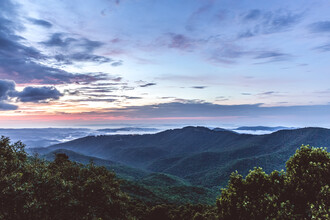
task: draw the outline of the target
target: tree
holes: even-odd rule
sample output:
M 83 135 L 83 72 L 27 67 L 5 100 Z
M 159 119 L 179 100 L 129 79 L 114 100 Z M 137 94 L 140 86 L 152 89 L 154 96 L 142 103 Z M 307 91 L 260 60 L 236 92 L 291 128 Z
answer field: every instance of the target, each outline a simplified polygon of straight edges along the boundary
M 128 196 L 119 189 L 119 182 L 114 173 L 109 171 L 103 167 L 97 167 L 92 164 L 86 166 L 69 161 L 67 155 L 63 154 L 57 154 L 55 160 L 49 163 L 38 158 L 28 158 L 24 150 L 24 145 L 20 142 L 11 144 L 9 139 L 2 137 L 0 143 L 0 219 L 61 219 L 131 219 L 127 207 Z
M 236 172 L 231 175 L 227 189 L 222 189 L 221 197 L 217 201 L 217 205 L 220 219 L 302 219 L 321 218 L 328 219 L 330 212 L 329 199 L 330 170 L 330 155 L 324 148 L 315 148 L 308 146 L 302 146 L 286 163 L 287 172 L 281 171 L 282 172 L 274 171 L 268 175 L 260 168 L 256 168 L 248 173 L 245 179 Z
M 23 216 L 23 211 L 24 206 L 27 202 L 28 194 L 30 193 L 26 184 L 24 184 L 23 177 L 25 169 L 25 164 L 27 156 L 24 150 L 24 145 L 20 142 L 15 143 L 11 145 L 9 138 L 4 137 L 2 136 L 0 140 L 0 202 L 0 219 L 18 219 Z

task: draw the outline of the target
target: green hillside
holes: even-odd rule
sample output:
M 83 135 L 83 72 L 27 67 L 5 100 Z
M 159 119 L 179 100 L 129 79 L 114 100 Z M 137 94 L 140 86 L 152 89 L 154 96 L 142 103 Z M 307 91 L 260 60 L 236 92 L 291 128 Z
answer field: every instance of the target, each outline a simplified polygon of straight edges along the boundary
M 56 154 L 64 153 L 68 156 L 70 161 L 72 161 L 87 165 L 91 162 L 97 166 L 104 166 L 109 170 L 114 172 L 122 181 L 121 189 L 132 197 L 150 204 L 160 204 L 164 203 L 175 204 L 183 204 L 190 203 L 195 204 L 199 203 L 208 204 L 212 204 L 219 193 L 219 191 L 212 190 L 202 187 L 193 186 L 188 182 L 178 177 L 162 173 L 151 173 L 147 171 L 127 166 L 111 161 L 84 155 L 70 150 L 58 149 L 41 156 L 43 158 L 49 161 L 54 161 Z
M 212 188 L 224 186 L 228 179 L 231 172 L 237 170 L 241 173 L 246 174 L 253 166 L 262 166 L 268 171 L 275 169 L 283 169 L 285 161 L 303 144 L 307 144 L 318 147 L 326 146 L 330 146 L 330 130 L 323 128 L 309 128 L 282 130 L 270 134 L 260 135 L 240 134 L 222 129 L 218 130 L 213 130 L 203 127 L 184 127 L 186 128 L 167 130 L 156 134 L 134 135 L 127 135 L 91 136 L 70 141 L 65 143 L 53 145 L 41 151 L 47 152 L 59 149 L 65 149 L 74 151 L 78 153 L 110 160 L 123 165 L 147 172 L 161 172 L 179 177 L 192 184 Z M 122 170 L 117 170 L 120 177 Z M 129 172 L 126 178 L 129 178 Z
M 71 151 L 63 150 L 55 152 L 55 157 L 51 162 L 35 157 L 28 157 L 23 144 L 19 142 L 12 144 L 8 138 L 1 137 L 0 145 L 0 219 L 17 220 L 52 219 L 94 219 L 135 220 L 173 220 L 260 219 L 329 219 L 330 213 L 329 197 L 330 193 L 330 153 L 322 148 L 315 148 L 308 146 L 303 146 L 295 152 L 286 163 L 286 171 L 273 171 L 268 174 L 260 167 L 253 169 L 244 177 L 237 172 L 231 173 L 227 186 L 221 190 L 221 194 L 217 191 L 194 185 L 175 176 L 162 173 L 151 173 L 133 181 L 129 180 L 118 179 L 115 174 L 102 166 L 96 166 L 92 162 L 86 165 L 71 161 L 67 154 L 72 154 L 73 158 L 86 161 L 88 157 Z M 275 159 L 270 155 L 263 157 L 236 160 L 229 166 L 237 168 L 243 166 L 250 167 L 257 160 L 270 161 Z M 115 163 L 96 158 L 92 159 L 101 163 Z M 47 154 L 45 158 L 50 157 L 54 154 Z

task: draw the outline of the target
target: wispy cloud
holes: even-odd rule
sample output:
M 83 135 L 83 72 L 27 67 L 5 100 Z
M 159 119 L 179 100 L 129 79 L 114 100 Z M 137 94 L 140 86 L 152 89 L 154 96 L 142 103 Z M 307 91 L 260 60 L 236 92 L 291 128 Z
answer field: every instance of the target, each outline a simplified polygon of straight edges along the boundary
M 242 47 L 235 44 L 226 44 L 214 50 L 212 54 L 208 58 L 211 62 L 227 64 L 235 64 L 241 58 L 248 58 L 256 60 L 264 60 L 261 62 L 256 63 L 260 64 L 272 62 L 286 61 L 290 60 L 293 56 L 287 53 L 280 52 L 277 50 L 259 51 L 261 50 L 248 50 Z
M 114 61 L 110 58 L 102 56 L 89 54 L 83 53 L 74 53 L 69 55 L 58 54 L 60 55 L 56 55 L 53 57 L 57 60 L 56 61 L 67 65 L 72 64 L 73 64 L 74 60 L 76 62 L 92 62 L 101 64 L 104 63 L 110 63 Z M 115 64 L 115 65 L 111 64 L 114 66 L 118 66 Z
M 193 86 L 190 88 L 199 89 L 204 89 L 208 87 L 206 86 Z
M 312 49 L 317 50 L 321 52 L 326 52 L 330 51 L 330 44 L 325 44 L 314 48 Z
M 293 57 L 290 54 L 278 52 L 276 51 L 260 51 L 262 52 L 257 52 L 258 54 L 253 58 L 256 59 L 262 59 L 266 60 L 266 61 L 259 63 L 256 64 L 267 63 L 274 62 L 285 61 L 289 60 Z
M 170 48 L 174 48 L 184 50 L 188 50 L 193 48 L 196 41 L 182 34 L 178 34 L 170 33 L 168 34 L 169 40 L 169 41 L 167 45 Z
M 330 21 L 318 21 L 320 22 L 316 22 L 309 25 L 309 27 L 310 31 L 315 33 L 330 32 Z
M 148 87 L 153 86 L 158 84 L 154 83 L 147 83 L 145 84 L 139 85 L 139 87 Z
M 243 20 L 245 21 L 256 20 L 260 18 L 262 18 L 260 17 L 264 14 L 263 13 L 261 10 L 255 9 L 253 9 L 247 12 L 247 13 L 243 15 Z
M 238 34 L 238 38 L 244 38 L 251 37 L 264 34 L 269 34 L 286 31 L 288 30 L 301 21 L 303 17 L 303 13 L 294 13 L 290 11 L 286 10 L 269 11 L 265 11 L 257 9 L 253 9 L 241 15 L 243 23 L 247 24 L 251 27 L 243 31 Z
M 209 13 L 212 8 L 213 5 L 212 2 L 208 2 L 204 5 L 203 5 L 193 12 L 192 13 L 189 17 L 187 21 L 187 23 L 185 27 L 187 31 L 193 31 L 197 29 L 195 28 L 198 28 L 201 22 L 202 19 L 203 21 L 203 17 Z
M 51 28 L 53 26 L 51 22 L 50 24 L 50 22 L 45 20 L 32 18 L 28 18 L 29 21 L 34 24 L 45 28 Z
M 115 117 L 128 118 L 132 119 L 155 118 L 187 117 L 189 118 L 208 117 L 240 117 L 245 118 L 279 117 L 279 118 L 288 116 L 295 117 L 303 117 L 307 118 L 314 115 L 329 117 L 330 105 L 314 105 L 292 106 L 286 106 L 264 107 L 261 103 L 257 104 L 227 105 L 212 104 L 212 103 L 196 101 L 186 101 L 184 102 L 174 102 L 151 105 L 139 106 L 134 106 L 124 107 L 120 109 L 112 108 L 105 112 L 100 112 L 99 114 Z
M 40 44 L 42 44 L 48 47 L 57 47 L 63 49 L 61 50 L 66 50 L 74 48 L 78 48 L 85 52 L 92 52 L 96 49 L 101 47 L 101 46 L 105 44 L 103 42 L 90 40 L 86 38 L 76 38 L 72 36 L 70 35 L 72 34 L 58 33 L 53 33 L 47 41 L 40 42 Z
M 80 82 L 90 82 L 107 79 L 107 74 L 91 73 L 71 73 L 59 68 L 48 66 L 45 61 L 49 60 L 49 56 L 45 55 L 35 48 L 24 44 L 24 38 L 16 34 L 16 31 L 20 24 L 15 22 L 17 21 L 15 7 L 10 1 L 1 1 L 3 10 L 0 13 L 0 65 L 2 69 L 0 73 L 1 78 L 14 80 L 18 83 L 52 84 L 60 84 Z M 86 39 L 79 40 L 75 39 L 67 38 L 63 40 L 60 35 L 56 35 L 47 43 L 50 45 L 57 45 L 61 47 L 68 47 L 73 42 L 77 42 L 85 51 L 92 51 L 102 45 L 99 42 Z M 108 60 L 106 58 L 95 56 L 80 56 L 76 55 L 71 58 L 83 60 L 90 59 L 99 62 L 103 62 Z

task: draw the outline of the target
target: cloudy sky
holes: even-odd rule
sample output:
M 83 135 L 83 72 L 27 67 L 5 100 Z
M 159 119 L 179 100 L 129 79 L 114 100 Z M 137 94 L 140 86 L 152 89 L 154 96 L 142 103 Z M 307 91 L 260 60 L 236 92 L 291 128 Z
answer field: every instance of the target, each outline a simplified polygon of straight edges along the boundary
M 65 126 L 75 126 L 93 124 L 134 123 L 169 123 L 235 125 L 330 126 L 330 2 L 326 0 L 276 0 L 272 1 L 258 0 L 251 1 L 243 0 L 95 0 L 0 0 L 0 122 L 2 127 Z

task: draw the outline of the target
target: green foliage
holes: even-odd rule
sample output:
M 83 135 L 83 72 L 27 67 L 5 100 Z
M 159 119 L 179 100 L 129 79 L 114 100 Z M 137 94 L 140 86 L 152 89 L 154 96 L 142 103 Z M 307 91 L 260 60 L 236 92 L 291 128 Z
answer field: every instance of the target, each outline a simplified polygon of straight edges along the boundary
M 140 200 L 153 205 L 165 203 L 176 204 L 180 205 L 188 203 L 198 204 L 196 203 L 209 204 L 214 204 L 216 197 L 220 192 L 206 188 L 193 186 L 188 182 L 178 177 L 172 175 L 161 173 L 153 173 L 149 174 L 147 171 L 122 165 L 111 161 L 84 155 L 69 150 L 59 149 L 42 156 L 42 158 L 51 161 L 55 161 L 55 155 L 63 154 L 69 156 L 70 160 L 87 165 L 91 161 L 98 166 L 104 166 L 109 170 L 114 171 L 119 179 L 122 179 L 121 186 L 122 191 L 128 194 L 132 198 Z
M 245 179 L 236 172 L 231 175 L 228 187 L 222 190 L 221 197 L 217 200 L 217 204 L 219 215 L 221 219 L 314 219 L 328 219 L 330 213 L 329 202 L 330 194 L 329 190 L 330 178 L 330 155 L 325 149 L 303 146 L 286 162 L 287 172 L 282 172 L 274 171 L 268 175 L 260 168 L 256 168 L 247 175 Z
M 114 135 L 90 136 L 51 146 L 47 148 L 48 152 L 59 149 L 63 149 L 72 150 L 81 154 L 96 156 L 134 168 L 135 171 L 113 165 L 109 167 L 115 171 L 118 177 L 127 179 L 134 175 L 134 177 L 143 177 L 141 170 L 149 172 L 157 172 L 164 173 L 176 176 L 189 182 L 193 185 L 197 185 L 209 188 L 217 188 L 226 186 L 231 173 L 236 170 L 244 176 L 248 174 L 250 169 L 254 167 L 262 167 L 266 173 L 270 173 L 274 170 L 278 170 L 285 169 L 285 162 L 294 154 L 297 147 L 303 144 L 309 144 L 312 146 L 330 146 L 330 129 L 318 128 L 306 128 L 278 131 L 270 134 L 262 135 L 256 135 L 240 134 L 229 131 L 222 130 L 216 131 L 203 127 L 187 127 L 180 129 L 169 130 L 155 134 L 137 135 Z M 45 148 L 39 153 L 45 153 Z M 71 155 L 68 156 L 73 159 Z
M 0 139 L 0 219 L 18 220 L 43 219 L 49 220 L 56 219 L 135 219 L 145 220 L 164 219 L 173 220 L 208 219 L 216 214 L 214 206 L 204 205 L 177 205 L 181 203 L 192 201 L 196 202 L 200 200 L 200 196 L 204 194 L 205 198 L 213 194 L 202 188 L 192 186 L 178 178 L 164 174 L 153 174 L 141 179 L 140 183 L 129 181 L 122 182 L 122 188 L 128 188 L 134 193 L 151 197 L 150 204 L 158 200 L 159 205 L 149 205 L 130 198 L 120 190 L 120 181 L 116 178 L 114 173 L 103 167 L 95 166 L 93 162 L 85 165 L 70 161 L 68 156 L 62 152 L 58 152 L 52 162 L 46 161 L 36 157 L 28 158 L 23 145 L 20 141 L 12 145 L 7 137 Z M 159 184 L 158 188 L 153 184 Z
M 148 209 L 145 215 L 142 219 L 145 220 L 216 220 L 217 218 L 216 210 L 214 206 L 204 205 L 198 204 L 200 205 L 195 205 L 189 204 L 178 206 L 166 204 L 161 204 L 163 205 L 157 205 L 152 207 Z
M 184 185 L 177 183 L 172 184 L 174 185 L 168 185 L 168 183 L 164 183 L 160 185 L 151 185 L 156 182 L 152 181 L 148 182 L 147 180 L 143 179 L 140 181 L 128 181 L 126 180 L 122 182 L 121 187 L 122 191 L 126 192 L 132 198 L 140 200 L 150 205 L 154 205 L 166 203 L 167 204 L 173 204 L 180 205 L 189 203 L 194 204 L 200 204 L 198 203 L 207 204 L 213 204 L 216 198 L 217 192 L 214 190 L 212 190 L 202 187 L 188 185 Z
M 103 167 L 97 167 L 92 164 L 85 166 L 69 161 L 65 154 L 57 154 L 54 162 L 49 163 L 36 158 L 28 160 L 22 143 L 11 144 L 8 138 L 3 137 L 0 141 L 0 219 L 107 219 L 128 219 L 128 214 L 127 205 L 128 197 L 119 190 L 119 183 L 114 174 Z
M 265 173 L 262 168 L 254 168 L 245 178 L 237 172 L 231 174 L 228 187 L 222 190 L 221 196 L 216 200 L 216 206 L 209 204 L 216 192 L 192 185 L 188 182 L 172 175 L 156 173 L 148 175 L 141 173 L 140 178 L 123 181 L 116 178 L 115 174 L 104 167 L 97 166 L 92 162 L 86 165 L 70 161 L 66 153 L 58 152 L 52 162 L 46 161 L 36 157 L 28 158 L 21 142 L 11 144 L 9 139 L 2 137 L 0 141 L 0 219 L 22 219 L 26 220 L 35 219 L 79 219 L 158 220 L 195 220 L 236 219 L 329 219 L 330 211 L 330 155 L 325 149 L 302 146 L 286 163 L 287 171 L 274 171 L 269 174 Z M 97 163 L 104 163 L 108 166 L 117 165 L 100 159 Z M 88 160 L 82 155 L 74 155 L 82 160 Z M 127 191 L 134 198 L 130 198 L 122 190 Z M 200 200 L 205 204 L 197 204 Z

